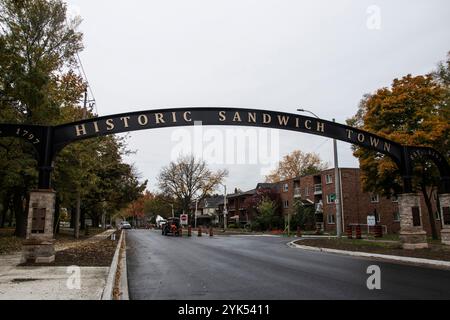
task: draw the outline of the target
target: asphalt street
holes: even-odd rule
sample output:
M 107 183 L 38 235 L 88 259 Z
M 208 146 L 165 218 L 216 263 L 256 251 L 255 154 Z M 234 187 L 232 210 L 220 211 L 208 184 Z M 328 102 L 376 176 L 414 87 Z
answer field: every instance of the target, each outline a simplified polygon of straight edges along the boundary
M 186 238 L 163 236 L 157 230 L 127 230 L 127 263 L 130 298 L 142 300 L 167 300 L 238 299 L 242 300 L 315 299 L 450 299 L 450 271 L 376 261 L 372 260 L 318 252 L 313 252 L 287 247 L 289 239 L 280 237 L 250 236 L 216 236 L 212 238 L 208 236 Z M 371 290 L 367 289 L 367 268 L 373 264 L 381 268 L 381 290 Z

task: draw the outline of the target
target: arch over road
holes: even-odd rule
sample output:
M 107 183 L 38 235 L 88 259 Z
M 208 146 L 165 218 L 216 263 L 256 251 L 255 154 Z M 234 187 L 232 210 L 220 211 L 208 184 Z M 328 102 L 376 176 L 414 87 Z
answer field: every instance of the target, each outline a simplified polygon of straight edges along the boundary
M 436 165 L 440 172 L 443 192 L 450 193 L 450 166 L 444 157 L 437 151 L 431 148 L 424 147 L 404 146 L 395 142 L 362 130 L 322 119 L 276 111 L 266 110 L 215 107 L 211 108 L 187 108 L 150 110 L 99 117 L 57 126 L 38 126 L 14 124 L 0 124 L 0 137 L 19 137 L 29 142 L 35 147 L 39 170 L 39 189 L 49 189 L 53 161 L 58 152 L 70 143 L 90 138 L 107 135 L 140 130 L 183 126 L 210 125 L 247 126 L 287 130 L 317 135 L 335 139 L 370 149 L 388 156 L 397 164 L 401 171 L 404 182 L 404 193 L 412 192 L 411 178 L 413 161 L 419 157 L 425 157 L 431 159 Z

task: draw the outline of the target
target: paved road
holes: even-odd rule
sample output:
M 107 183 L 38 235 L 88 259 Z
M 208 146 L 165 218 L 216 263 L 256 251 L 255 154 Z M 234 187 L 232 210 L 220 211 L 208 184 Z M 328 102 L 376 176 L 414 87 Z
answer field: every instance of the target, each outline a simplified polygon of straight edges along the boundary
M 450 271 L 417 267 L 317 252 L 309 252 L 288 247 L 286 238 L 270 237 L 229 236 L 180 238 L 162 236 L 158 231 L 140 230 L 128 230 L 127 235 L 127 256 L 130 299 L 190 299 L 194 300 L 207 299 L 265 299 L 269 300 L 286 299 L 450 299 Z M 368 290 L 366 285 L 367 277 L 367 267 L 375 264 L 381 267 L 381 290 Z

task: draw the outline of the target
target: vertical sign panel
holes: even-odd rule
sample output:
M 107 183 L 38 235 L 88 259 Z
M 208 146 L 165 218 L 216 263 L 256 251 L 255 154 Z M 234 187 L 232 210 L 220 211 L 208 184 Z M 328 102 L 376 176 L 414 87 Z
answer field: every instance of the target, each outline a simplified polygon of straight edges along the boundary
M 421 222 L 420 213 L 419 207 L 412 207 L 412 211 L 413 225 L 414 227 L 421 226 Z
M 443 219 L 444 225 L 450 225 L 450 207 L 444 207 L 442 208 L 443 212 Z

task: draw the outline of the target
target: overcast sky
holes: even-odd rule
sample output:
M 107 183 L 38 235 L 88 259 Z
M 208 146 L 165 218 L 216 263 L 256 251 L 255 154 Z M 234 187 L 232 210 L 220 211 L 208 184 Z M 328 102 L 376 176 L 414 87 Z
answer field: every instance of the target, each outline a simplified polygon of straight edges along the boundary
M 230 0 L 222 1 L 202 0 L 128 1 L 96 0 L 68 0 L 71 12 L 79 13 L 83 20 L 80 29 L 84 34 L 85 49 L 80 56 L 97 102 L 98 114 L 104 115 L 165 107 L 194 106 L 229 106 L 294 112 L 299 107 L 309 109 L 321 117 L 343 123 L 356 112 L 358 104 L 362 96 L 384 86 L 389 86 L 394 78 L 410 73 L 415 75 L 430 72 L 450 49 L 450 0 L 410 1 L 302 1 Z M 169 163 L 177 143 L 173 138 L 174 129 L 169 128 L 131 133 L 129 140 L 129 148 L 138 152 L 126 159 L 137 167 L 143 178 L 149 179 L 149 190 L 156 190 L 156 177 L 161 167 Z M 286 131 L 279 131 L 279 158 L 298 148 L 306 152 L 317 152 L 329 165 L 333 165 L 332 141 L 322 137 Z M 226 183 L 230 191 L 235 188 L 250 189 L 263 180 L 261 164 L 231 165 L 212 165 L 213 168 L 227 167 L 230 173 Z M 339 143 L 340 166 L 357 167 L 359 162 L 352 156 L 349 144 Z M 189 128 L 184 134 L 192 134 L 193 129 Z

